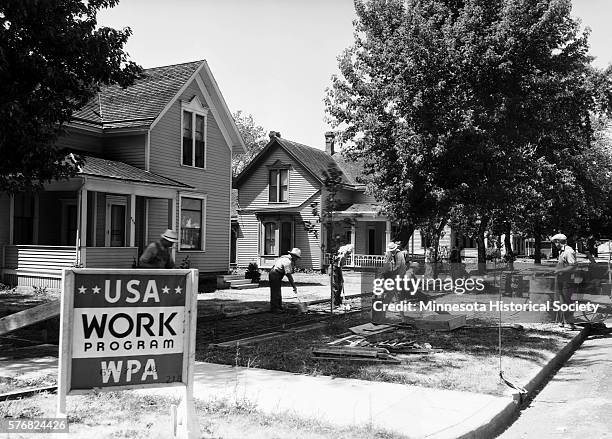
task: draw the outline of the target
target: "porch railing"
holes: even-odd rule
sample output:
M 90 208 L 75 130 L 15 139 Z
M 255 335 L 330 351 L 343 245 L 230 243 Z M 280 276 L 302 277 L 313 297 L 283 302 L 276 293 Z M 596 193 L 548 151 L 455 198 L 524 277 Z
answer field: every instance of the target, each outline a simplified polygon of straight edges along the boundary
M 382 267 L 384 260 L 384 255 L 374 255 L 356 254 L 352 254 L 348 256 L 344 265 L 345 267 L 356 268 L 373 268 Z M 329 254 L 325 254 L 325 264 L 329 266 L 330 260 Z
M 4 271 L 8 273 L 22 273 L 26 275 L 36 275 L 46 277 L 61 277 L 62 269 L 74 266 L 76 259 L 76 248 L 73 246 L 46 246 L 24 245 L 8 245 L 4 247 Z

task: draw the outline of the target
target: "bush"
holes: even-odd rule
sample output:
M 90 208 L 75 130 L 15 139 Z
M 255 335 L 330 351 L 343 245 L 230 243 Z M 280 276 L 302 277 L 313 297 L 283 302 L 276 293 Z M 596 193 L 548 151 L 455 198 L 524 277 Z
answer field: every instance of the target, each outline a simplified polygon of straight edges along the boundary
M 259 269 L 258 264 L 254 262 L 249 263 L 249 264 L 245 273 L 245 278 L 247 279 L 251 279 L 253 283 L 259 282 L 261 277 L 261 273 Z

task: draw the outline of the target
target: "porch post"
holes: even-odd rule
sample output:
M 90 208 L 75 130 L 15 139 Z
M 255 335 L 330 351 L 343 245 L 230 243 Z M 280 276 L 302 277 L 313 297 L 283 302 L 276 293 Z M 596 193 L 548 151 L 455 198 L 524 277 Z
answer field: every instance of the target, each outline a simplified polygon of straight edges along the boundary
M 78 262 L 84 266 L 86 264 L 84 248 L 87 246 L 87 206 L 88 192 L 86 188 L 82 187 L 79 194 L 80 202 L 80 208 L 79 223 L 77 238 L 77 246 Z
M 136 197 L 133 192 L 130 196 L 130 235 L 129 244 L 130 248 L 135 246 L 135 230 L 136 208 Z
M 391 241 L 391 222 L 390 220 L 386 220 L 385 237 L 385 249 L 386 251 L 386 247 Z
M 169 209 L 171 217 L 170 226 L 178 234 L 179 232 L 177 228 L 177 211 L 176 213 L 177 205 L 177 193 L 175 193 L 174 197 L 169 200 L 170 209 Z M 178 239 L 179 237 L 179 242 L 176 246 L 172 245 L 172 256 L 176 264 L 176 254 L 177 248 L 180 244 L 180 240 L 181 238 L 179 233 Z

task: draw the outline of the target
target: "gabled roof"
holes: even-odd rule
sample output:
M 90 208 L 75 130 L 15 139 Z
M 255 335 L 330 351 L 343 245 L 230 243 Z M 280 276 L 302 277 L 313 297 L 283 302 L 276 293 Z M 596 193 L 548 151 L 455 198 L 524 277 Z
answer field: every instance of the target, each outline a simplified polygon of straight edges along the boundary
M 330 166 L 335 166 L 342 171 L 342 183 L 348 186 L 356 186 L 356 181 L 350 175 L 344 171 L 342 164 L 335 160 L 335 157 L 320 149 L 308 146 L 303 144 L 278 137 L 274 137 L 270 141 L 258 155 L 254 157 L 244 170 L 236 177 L 236 186 L 240 185 L 243 179 L 253 171 L 259 163 L 273 147 L 277 146 L 282 149 L 320 182 L 323 183 L 323 173 L 327 171 Z
M 145 126 L 150 125 L 185 84 L 199 69 L 204 61 L 197 61 L 182 64 L 146 69 L 142 78 L 136 80 L 134 84 L 124 89 L 118 85 L 106 86 L 101 88 L 96 97 L 73 115 L 74 120 L 86 122 L 105 128 L 117 128 L 129 126 L 136 122 Z
M 184 90 L 187 85 L 194 80 L 200 87 L 230 147 L 236 152 L 244 152 L 246 148 L 237 127 L 205 59 L 181 64 L 145 69 L 141 78 L 135 80 L 134 84 L 126 88 L 115 85 L 102 87 L 95 97 L 79 110 L 73 114 L 72 123 L 82 126 L 103 130 L 136 128 L 145 129 L 152 127 Z M 202 78 L 198 77 L 201 72 Z
M 147 171 L 135 167 L 122 162 L 109 160 L 88 156 L 81 156 L 85 162 L 80 168 L 79 174 L 100 177 L 108 179 L 136 182 L 175 187 L 183 189 L 193 189 L 193 187 L 172 179 Z

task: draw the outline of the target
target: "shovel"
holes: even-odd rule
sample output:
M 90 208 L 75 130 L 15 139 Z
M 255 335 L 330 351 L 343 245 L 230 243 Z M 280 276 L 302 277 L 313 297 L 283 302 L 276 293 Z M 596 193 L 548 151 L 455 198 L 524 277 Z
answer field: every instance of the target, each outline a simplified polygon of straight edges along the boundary
M 295 295 L 298 302 L 296 305 L 297 311 L 298 309 L 298 314 L 303 314 L 308 312 L 308 308 L 306 304 L 302 303 L 296 291 Z

